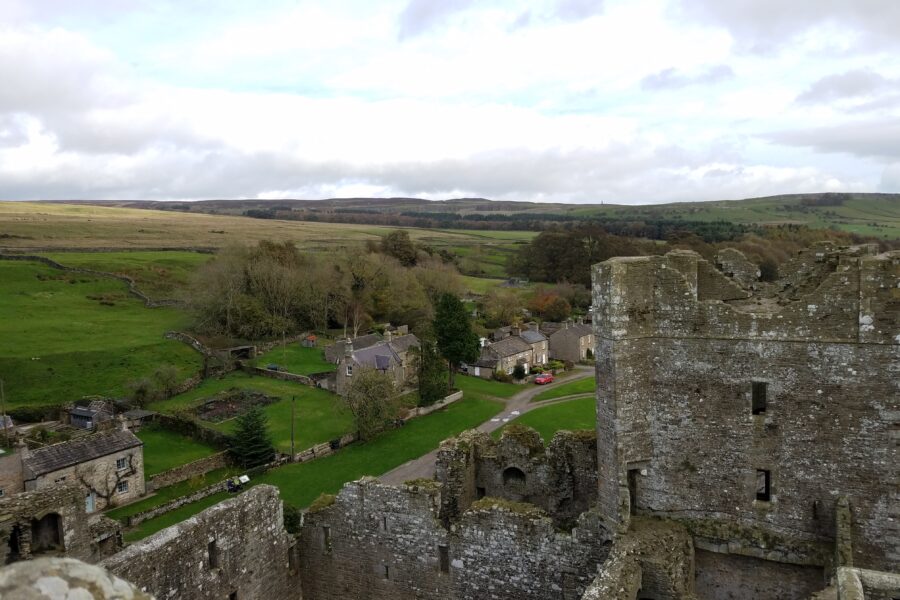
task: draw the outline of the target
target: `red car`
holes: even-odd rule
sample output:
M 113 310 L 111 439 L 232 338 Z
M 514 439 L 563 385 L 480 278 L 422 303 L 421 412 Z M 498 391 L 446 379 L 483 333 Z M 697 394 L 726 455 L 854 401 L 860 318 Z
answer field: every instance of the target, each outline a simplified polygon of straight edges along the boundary
M 554 381 L 553 373 L 544 373 L 537 376 L 534 381 L 535 384 L 541 385 L 550 383 Z

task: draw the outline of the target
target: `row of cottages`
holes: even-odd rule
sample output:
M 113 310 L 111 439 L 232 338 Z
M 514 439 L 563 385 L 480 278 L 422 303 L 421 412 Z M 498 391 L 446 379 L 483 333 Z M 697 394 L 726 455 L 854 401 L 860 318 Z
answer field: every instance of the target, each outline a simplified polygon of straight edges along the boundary
M 473 364 L 467 365 L 465 370 L 468 374 L 488 379 L 492 377 L 495 371 L 501 371 L 507 374 L 512 374 L 517 365 L 522 365 L 527 373 L 534 366 L 543 366 L 549 361 L 549 339 L 539 331 L 536 324 L 530 322 L 525 329 L 515 326 L 500 328 L 492 334 L 493 341 L 482 340 L 481 357 Z
M 414 379 L 415 371 L 412 365 L 411 349 L 419 347 L 420 343 L 416 335 L 407 333 L 408 329 L 404 326 L 397 329 L 398 335 L 391 331 L 386 331 L 383 337 L 372 334 L 353 339 L 346 339 L 326 348 L 326 359 L 337 365 L 334 377 L 334 391 L 341 396 L 345 395 L 355 373 L 363 369 L 373 369 L 390 375 L 398 389 L 403 389 Z M 343 353 L 335 360 L 337 347 Z
M 31 450 L 23 442 L 16 446 L 14 452 L 0 457 L 0 497 L 14 495 L 21 492 L 44 489 L 74 482 L 81 486 L 85 495 L 85 508 L 88 513 L 131 501 L 145 494 L 143 455 L 143 442 L 124 426 L 124 421 L 121 428 L 82 437 L 76 439 Z

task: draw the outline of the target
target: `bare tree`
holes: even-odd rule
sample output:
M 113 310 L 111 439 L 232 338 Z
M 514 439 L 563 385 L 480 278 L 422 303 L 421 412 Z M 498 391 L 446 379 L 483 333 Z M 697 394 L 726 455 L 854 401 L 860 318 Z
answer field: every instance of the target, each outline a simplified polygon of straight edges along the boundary
M 80 483 L 97 497 L 103 499 L 106 506 L 114 505 L 113 497 L 116 493 L 119 484 L 127 478 L 136 474 L 137 470 L 134 465 L 134 456 L 130 453 L 126 457 L 126 467 L 121 469 L 117 468 L 116 463 L 111 461 L 96 462 L 89 465 L 85 464 L 77 465 L 75 471 L 75 476 Z

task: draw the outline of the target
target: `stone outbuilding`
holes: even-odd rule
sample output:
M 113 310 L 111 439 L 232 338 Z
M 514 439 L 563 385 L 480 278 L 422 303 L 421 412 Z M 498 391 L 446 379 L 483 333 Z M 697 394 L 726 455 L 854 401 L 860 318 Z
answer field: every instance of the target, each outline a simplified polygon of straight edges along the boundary
M 565 321 L 561 328 L 550 334 L 549 339 L 549 351 L 551 359 L 567 361 L 575 363 L 592 357 L 595 341 L 593 329 L 590 325 Z

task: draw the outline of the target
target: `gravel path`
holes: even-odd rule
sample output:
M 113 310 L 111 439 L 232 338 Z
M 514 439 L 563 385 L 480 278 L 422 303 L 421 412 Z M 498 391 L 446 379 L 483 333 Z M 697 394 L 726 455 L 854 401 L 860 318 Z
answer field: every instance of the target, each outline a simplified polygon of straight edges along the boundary
M 578 366 L 575 370 L 575 374 L 542 386 L 533 385 L 505 400 L 506 404 L 503 411 L 491 419 L 479 425 L 476 429 L 486 433 L 493 432 L 522 414 L 537 408 L 577 398 L 592 396 L 594 393 L 583 393 L 531 403 L 532 398 L 544 391 L 577 380 L 594 376 L 594 367 Z M 435 468 L 437 449 L 415 459 L 407 462 L 379 477 L 380 481 L 387 484 L 398 485 L 408 480 L 420 478 L 433 478 L 435 474 Z

